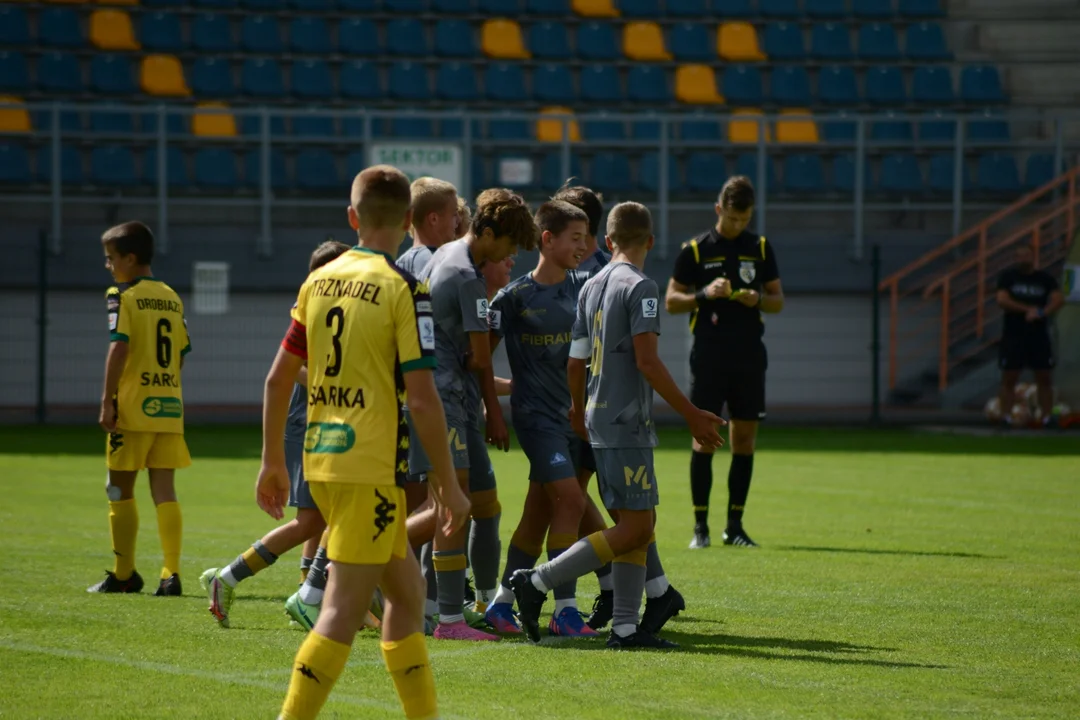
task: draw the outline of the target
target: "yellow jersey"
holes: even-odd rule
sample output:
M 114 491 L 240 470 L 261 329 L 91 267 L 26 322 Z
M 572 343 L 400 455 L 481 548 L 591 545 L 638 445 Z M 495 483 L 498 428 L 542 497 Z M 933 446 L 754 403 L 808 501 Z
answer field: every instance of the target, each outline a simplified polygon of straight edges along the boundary
M 166 284 L 151 277 L 140 277 L 131 282 L 111 287 L 105 292 L 111 342 L 126 342 L 129 347 L 127 359 L 119 382 L 116 400 L 118 428 L 135 432 L 183 433 L 183 407 L 181 383 L 181 358 L 191 350 L 182 303 L 174 290 Z
M 404 372 L 434 368 L 434 325 L 427 286 L 396 266 L 389 255 L 357 246 L 342 256 L 311 273 L 302 286 L 292 313 L 292 324 L 282 347 L 307 361 L 308 375 L 307 425 L 305 435 L 304 476 L 310 482 L 332 482 L 379 485 L 403 484 L 408 471 L 409 433 L 402 409 L 405 402 Z

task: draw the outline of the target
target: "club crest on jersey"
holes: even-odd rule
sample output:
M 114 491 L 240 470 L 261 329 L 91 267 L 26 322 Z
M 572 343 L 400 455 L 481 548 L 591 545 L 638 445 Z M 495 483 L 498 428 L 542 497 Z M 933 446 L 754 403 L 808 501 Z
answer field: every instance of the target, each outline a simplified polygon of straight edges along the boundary
M 494 330 L 501 330 L 501 311 L 489 309 L 488 311 L 489 327 Z
M 654 298 L 647 298 L 642 300 L 642 316 L 645 318 L 656 318 L 658 314 L 658 300 Z
M 486 319 L 488 311 L 488 302 L 486 298 L 480 298 L 476 300 L 476 311 L 478 319 Z
M 756 278 L 756 269 L 753 261 L 741 261 L 739 271 L 739 276 L 741 280 L 746 283 L 750 283 Z
M 418 318 L 418 324 L 421 348 L 425 350 L 434 350 L 435 346 L 434 321 L 430 316 L 422 316 Z

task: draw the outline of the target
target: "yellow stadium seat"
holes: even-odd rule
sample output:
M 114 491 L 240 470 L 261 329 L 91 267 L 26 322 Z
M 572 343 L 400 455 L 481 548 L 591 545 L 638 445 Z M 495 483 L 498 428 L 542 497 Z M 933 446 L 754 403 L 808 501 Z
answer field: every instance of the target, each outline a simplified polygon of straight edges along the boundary
M 196 110 L 192 117 L 192 134 L 201 137 L 237 137 L 237 128 L 235 118 L 226 104 L 214 102 L 197 103 Z
M 632 60 L 645 61 L 670 61 L 672 57 L 665 47 L 662 31 L 659 25 L 653 22 L 632 22 L 625 25 L 623 31 L 623 48 L 624 56 Z
M 563 142 L 563 130 L 564 126 L 569 126 L 569 141 L 574 142 L 580 142 L 581 138 L 578 122 L 572 118 L 573 112 L 570 108 L 562 107 L 546 107 L 541 110 L 541 115 L 551 115 L 572 116 L 568 123 L 565 118 L 541 119 L 537 121 L 536 128 L 537 139 L 542 142 Z
M 575 14 L 583 17 L 598 18 L 612 18 L 619 17 L 620 13 L 611 0 L 572 0 L 572 8 Z
M 526 49 L 520 25 L 515 21 L 503 19 L 486 20 L 482 27 L 482 49 L 488 57 L 504 59 L 527 59 L 531 56 Z
M 711 66 L 697 64 L 681 65 L 676 69 L 675 82 L 675 95 L 680 102 L 688 104 L 722 104 L 724 100 L 717 90 L 715 74 Z
M 759 142 L 759 119 L 762 115 L 761 110 L 742 108 L 733 111 L 728 123 L 728 142 L 742 144 Z M 771 142 L 771 133 L 766 126 L 766 142 Z
M 16 104 L 22 107 L 8 107 L 0 108 L 0 132 L 12 133 L 17 132 L 30 132 L 31 128 L 30 116 L 21 98 L 12 96 L 0 96 L 0 104 Z
M 90 39 L 95 47 L 107 50 L 136 50 L 140 47 L 135 38 L 133 27 L 130 17 L 125 11 L 109 9 L 94 10 L 90 18 Z
M 812 117 L 812 113 L 806 109 L 792 109 L 781 111 L 782 119 L 777 120 L 775 133 L 777 142 L 785 143 L 817 144 L 820 140 L 817 126 Z
M 161 96 L 188 96 L 192 93 L 186 84 L 182 67 L 179 59 L 171 55 L 148 55 L 142 60 L 140 74 L 140 84 L 143 91 L 150 95 Z
M 761 61 L 767 59 L 760 48 L 756 31 L 751 24 L 743 22 L 722 23 L 717 34 L 717 51 L 719 56 L 725 60 L 738 61 Z

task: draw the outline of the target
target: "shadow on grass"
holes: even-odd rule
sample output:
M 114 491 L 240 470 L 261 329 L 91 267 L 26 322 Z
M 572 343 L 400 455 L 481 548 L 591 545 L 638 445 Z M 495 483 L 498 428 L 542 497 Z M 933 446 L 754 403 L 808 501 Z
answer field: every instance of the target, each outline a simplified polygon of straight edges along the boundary
M 797 546 L 777 546 L 773 549 L 803 552 L 838 553 L 881 555 L 925 557 L 947 557 L 971 559 L 992 559 L 997 560 L 1006 559 L 1005 556 L 980 554 L 978 553 L 921 551 L 878 549 L 844 548 L 830 547 Z

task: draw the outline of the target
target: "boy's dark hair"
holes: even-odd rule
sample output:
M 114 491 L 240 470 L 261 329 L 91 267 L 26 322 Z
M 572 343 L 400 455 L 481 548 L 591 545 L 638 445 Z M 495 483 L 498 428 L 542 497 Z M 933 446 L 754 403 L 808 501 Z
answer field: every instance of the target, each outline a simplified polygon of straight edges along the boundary
M 718 202 L 722 209 L 730 209 L 739 212 L 745 212 L 755 205 L 755 193 L 752 183 L 747 176 L 737 175 L 728 179 L 723 186 L 719 195 Z
M 569 203 L 584 211 L 588 219 L 588 233 L 594 237 L 598 235 L 603 214 L 603 198 L 601 194 L 583 186 L 572 186 L 566 184 L 556 192 L 552 199 Z
M 508 235 L 519 249 L 530 251 L 537 247 L 539 234 L 531 212 L 527 204 L 519 194 L 504 188 L 492 188 L 482 192 L 477 198 L 477 206 L 472 222 L 473 237 L 480 237 L 485 229 L 490 228 L 496 238 Z
M 102 244 L 112 244 L 115 250 L 121 255 L 127 255 L 134 254 L 139 265 L 151 265 L 154 253 L 154 240 L 153 233 L 144 223 L 137 221 L 131 221 L 112 227 L 103 234 L 101 240 Z
M 588 216 L 583 210 L 565 201 L 555 200 L 543 203 L 538 209 L 534 217 L 535 222 L 540 232 L 548 231 L 555 235 L 564 232 L 571 222 L 578 221 L 588 224 Z
M 332 239 L 328 239 L 322 243 L 313 251 L 309 261 L 309 273 L 327 264 L 340 256 L 349 250 L 349 246 L 344 243 Z
M 624 202 L 618 204 L 611 209 L 607 219 L 606 234 L 613 244 L 624 249 L 635 248 L 646 244 L 652 235 L 652 225 L 650 212 L 646 206 L 635 202 Z

